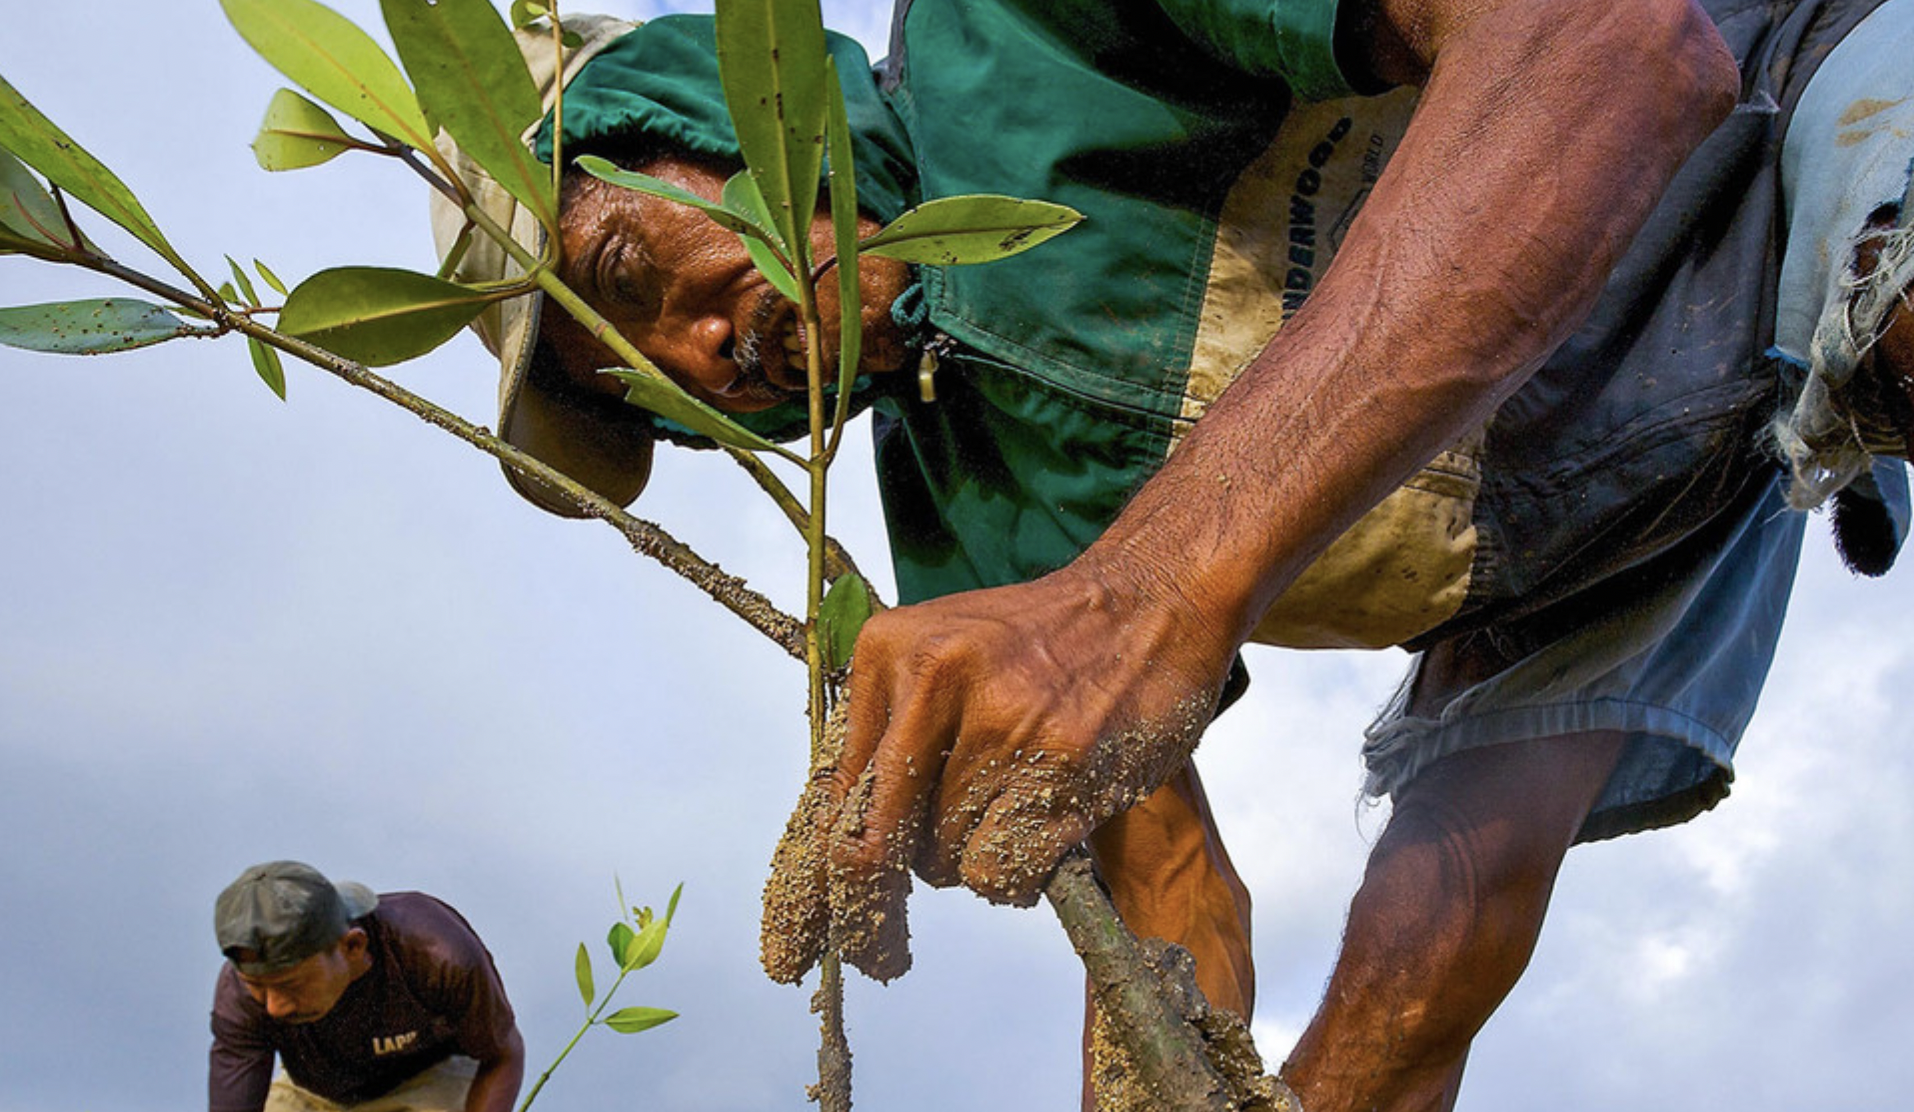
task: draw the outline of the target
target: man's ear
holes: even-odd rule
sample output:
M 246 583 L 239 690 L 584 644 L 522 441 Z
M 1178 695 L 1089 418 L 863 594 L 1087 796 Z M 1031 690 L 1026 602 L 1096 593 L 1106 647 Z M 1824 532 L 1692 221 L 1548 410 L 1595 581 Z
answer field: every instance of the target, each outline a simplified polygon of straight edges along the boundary
M 340 953 L 350 960 L 358 958 L 366 954 L 369 941 L 367 933 L 363 928 L 355 925 L 349 927 L 341 937 L 338 944 Z

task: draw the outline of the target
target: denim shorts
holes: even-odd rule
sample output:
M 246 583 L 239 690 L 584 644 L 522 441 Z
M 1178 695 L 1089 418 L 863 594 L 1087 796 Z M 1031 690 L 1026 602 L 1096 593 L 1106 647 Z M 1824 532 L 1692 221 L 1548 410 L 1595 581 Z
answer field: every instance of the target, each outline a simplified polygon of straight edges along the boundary
M 1649 561 L 1517 622 L 1460 635 L 1418 654 L 1399 692 L 1366 733 L 1367 793 L 1391 797 L 1435 761 L 1463 749 L 1596 731 L 1620 731 L 1629 737 L 1622 758 L 1576 840 L 1596 840 L 1686 821 L 1728 794 L 1736 747 L 1757 703 L 1780 634 L 1805 527 L 1805 515 L 1786 508 L 1778 475 L 1738 514 L 1732 514 Z

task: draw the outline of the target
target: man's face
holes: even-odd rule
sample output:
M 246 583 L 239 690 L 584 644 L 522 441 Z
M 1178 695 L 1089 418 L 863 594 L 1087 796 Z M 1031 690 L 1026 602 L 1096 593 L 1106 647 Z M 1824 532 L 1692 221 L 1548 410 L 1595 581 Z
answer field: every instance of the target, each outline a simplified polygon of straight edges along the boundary
M 688 206 L 585 178 L 569 189 L 561 221 L 559 277 L 613 324 L 638 350 L 695 397 L 725 412 L 754 412 L 804 394 L 807 380 L 798 308 L 774 291 L 756 269 L 738 238 Z M 901 366 L 906 356 L 904 341 L 890 318 L 890 304 L 909 282 L 907 267 L 891 260 L 865 259 L 859 272 L 863 299 L 863 372 L 886 372 Z M 540 329 L 568 377 L 585 389 L 619 395 L 624 385 L 598 371 L 624 364 L 558 307 L 549 305 Z M 704 164 L 666 155 L 637 169 L 713 201 L 720 197 L 726 175 Z M 827 271 L 818 287 L 826 381 L 835 377 L 839 306 L 836 276 Z M 812 228 L 813 257 L 821 261 L 834 255 L 828 219 L 820 216 Z M 867 219 L 861 235 L 877 230 Z
M 256 976 L 238 973 L 241 984 L 252 998 L 276 1021 L 293 1024 L 311 1023 L 322 1018 L 334 1008 L 352 981 L 369 967 L 366 951 L 366 936 L 363 929 L 351 928 L 333 947 L 311 956 L 282 972 Z M 241 961 L 251 960 L 252 955 L 243 952 L 238 955 Z

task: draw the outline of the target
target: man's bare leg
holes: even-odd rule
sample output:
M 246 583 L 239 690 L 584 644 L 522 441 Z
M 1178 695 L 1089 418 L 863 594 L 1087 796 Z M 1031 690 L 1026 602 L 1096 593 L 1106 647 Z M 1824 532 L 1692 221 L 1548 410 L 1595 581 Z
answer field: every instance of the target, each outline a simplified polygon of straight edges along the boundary
M 1187 767 L 1137 806 L 1103 824 L 1090 841 L 1101 873 L 1122 918 L 1136 936 L 1171 940 L 1192 952 L 1199 987 L 1212 1007 L 1233 1011 L 1247 1020 L 1254 1005 L 1254 976 L 1250 943 L 1250 898 L 1224 848 L 1193 765 Z M 1085 1000 L 1083 1108 L 1094 1109 L 1090 1041 L 1095 1008 Z
M 1520 976 L 1532 953 L 1563 856 L 1618 760 L 1625 739 L 1606 733 L 1514 743 L 1459 753 L 1437 762 L 1400 794 L 1390 822 L 1371 855 L 1362 886 L 1353 900 L 1341 952 L 1324 1000 L 1282 1072 L 1308 1112 L 1420 1112 L 1452 1108 L 1471 1041 Z

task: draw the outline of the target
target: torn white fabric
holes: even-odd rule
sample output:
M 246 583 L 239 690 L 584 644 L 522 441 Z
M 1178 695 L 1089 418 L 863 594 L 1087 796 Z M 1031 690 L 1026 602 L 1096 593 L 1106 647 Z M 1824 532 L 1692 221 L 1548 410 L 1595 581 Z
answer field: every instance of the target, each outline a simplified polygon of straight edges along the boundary
M 1782 155 L 1783 188 L 1788 220 L 1788 241 L 1779 283 L 1775 343 L 1777 354 L 1806 372 L 1772 428 L 1778 450 L 1794 473 L 1788 500 L 1802 510 L 1818 505 L 1868 469 L 1876 454 L 1905 452 L 1901 435 L 1855 373 L 1892 307 L 1914 279 L 1914 213 L 1908 199 L 1914 164 L 1914 9 L 1914 0 L 1889 0 L 1851 31 L 1820 66 L 1792 116 Z M 1854 273 L 1855 248 L 1878 213 L 1894 213 L 1897 226 L 1881 235 L 1877 265 L 1865 275 Z

